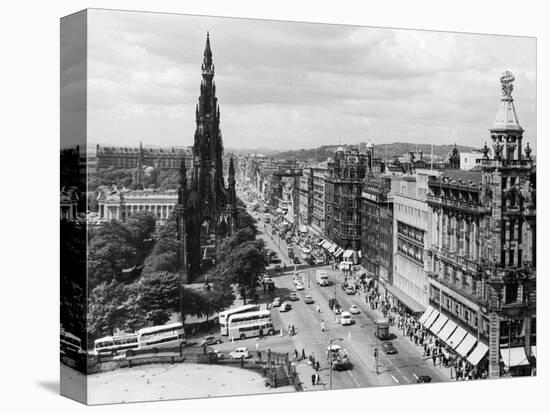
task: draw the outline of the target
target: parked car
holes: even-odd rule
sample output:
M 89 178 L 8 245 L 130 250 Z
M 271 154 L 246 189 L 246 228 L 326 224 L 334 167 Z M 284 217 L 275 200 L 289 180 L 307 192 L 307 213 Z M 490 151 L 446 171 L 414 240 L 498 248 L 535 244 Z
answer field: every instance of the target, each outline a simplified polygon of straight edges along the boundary
M 318 264 L 316 265 L 324 264 L 325 262 L 324 258 L 320 257 L 317 257 L 313 259 L 313 264 Z
M 272 303 L 272 307 L 277 307 L 281 306 L 281 299 L 280 297 L 276 297 L 276 299 L 275 297 Z
M 354 304 L 354 305 L 351 306 L 349 312 L 352 314 L 359 314 L 360 312 L 360 310 L 358 306 Z
M 240 347 L 238 348 L 237 348 L 233 351 L 229 353 L 229 358 L 232 359 L 245 359 L 249 357 L 249 353 L 247 348 L 245 347 Z
M 296 289 L 299 290 L 304 290 L 304 285 L 301 283 L 297 283 L 296 285 Z
M 287 302 L 283 302 L 281 306 L 280 307 L 280 312 L 286 312 L 292 309 L 292 308 L 291 304 Z
M 418 383 L 428 383 L 432 381 L 432 378 L 430 376 L 426 375 L 422 375 L 418 377 L 417 382 Z
M 201 346 L 210 345 L 221 344 L 222 342 L 221 338 L 211 335 L 211 336 L 205 336 L 201 342 Z
M 382 345 L 383 349 L 386 354 L 395 354 L 397 353 L 397 349 L 393 346 L 392 342 L 384 342 Z
M 305 304 L 311 304 L 315 302 L 311 295 L 306 295 L 304 301 Z
M 281 268 L 280 264 L 275 264 L 274 269 L 276 271 L 280 271 L 281 269 Z
M 289 296 L 289 300 L 294 301 L 298 301 L 299 299 L 299 298 L 297 294 L 297 292 L 290 292 Z

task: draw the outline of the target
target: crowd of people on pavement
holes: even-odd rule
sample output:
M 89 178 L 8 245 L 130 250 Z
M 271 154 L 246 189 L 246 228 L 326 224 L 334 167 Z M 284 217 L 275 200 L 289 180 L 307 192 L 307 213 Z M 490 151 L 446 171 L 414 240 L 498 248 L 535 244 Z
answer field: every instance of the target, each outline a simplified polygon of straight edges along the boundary
M 366 301 L 372 310 L 377 310 L 381 312 L 384 317 L 388 319 L 389 324 L 396 327 L 404 337 L 408 337 L 413 343 L 423 349 L 423 357 L 432 360 L 434 366 L 440 366 L 446 368 L 451 368 L 451 375 L 453 379 L 460 380 L 487 379 L 488 374 L 487 368 L 481 368 L 470 363 L 464 358 L 449 350 L 443 341 L 422 326 L 417 316 L 411 314 L 405 310 L 393 306 L 381 296 L 375 288 L 371 288 L 366 293 Z M 453 378 L 453 368 L 455 374 Z

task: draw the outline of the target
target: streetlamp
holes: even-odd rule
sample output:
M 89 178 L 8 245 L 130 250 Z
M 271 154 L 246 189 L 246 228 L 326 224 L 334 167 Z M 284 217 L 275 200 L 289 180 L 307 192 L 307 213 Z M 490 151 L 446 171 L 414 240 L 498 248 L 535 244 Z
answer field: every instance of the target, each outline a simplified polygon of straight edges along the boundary
M 343 341 L 343 338 L 331 338 L 329 342 L 329 350 L 330 366 L 329 385 L 329 389 L 332 389 L 333 366 L 333 364 L 332 345 L 334 341 Z

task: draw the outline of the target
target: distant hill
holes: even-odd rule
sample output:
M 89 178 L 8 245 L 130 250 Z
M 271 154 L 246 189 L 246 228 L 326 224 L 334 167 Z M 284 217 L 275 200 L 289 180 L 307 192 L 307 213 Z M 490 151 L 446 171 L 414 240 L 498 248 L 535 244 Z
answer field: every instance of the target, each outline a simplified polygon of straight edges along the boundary
M 375 145 L 374 150 L 376 158 L 391 159 L 409 151 L 416 151 L 420 150 L 427 156 L 431 155 L 432 147 L 430 144 L 417 144 L 396 142 L 398 143 Z M 275 153 L 271 157 L 278 158 L 286 158 L 300 160 L 315 160 L 320 162 L 324 161 L 329 157 L 333 157 L 335 152 L 339 145 L 326 145 L 318 148 L 308 149 L 302 149 Z M 433 149 L 434 159 L 446 157 L 449 152 L 454 146 L 454 144 L 448 145 L 433 145 Z M 470 151 L 477 148 L 467 146 L 457 145 L 458 151 Z M 356 148 L 358 145 L 342 145 L 345 149 L 350 148 Z
M 225 148 L 224 151 L 227 154 L 231 153 L 237 155 L 260 154 L 268 156 L 272 156 L 272 155 L 277 153 L 278 151 L 276 150 L 264 148 L 252 148 L 254 149 L 246 148 Z

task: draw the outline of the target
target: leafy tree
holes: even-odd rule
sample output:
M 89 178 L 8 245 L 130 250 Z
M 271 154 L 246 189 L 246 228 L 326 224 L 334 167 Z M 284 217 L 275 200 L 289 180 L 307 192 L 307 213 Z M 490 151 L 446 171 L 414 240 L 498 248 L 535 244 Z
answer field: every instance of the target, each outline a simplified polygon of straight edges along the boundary
M 143 275 L 135 284 L 134 288 L 138 298 L 137 302 L 139 307 L 146 315 L 146 321 L 153 325 L 160 325 L 166 323 L 170 318 L 171 314 L 179 310 L 180 288 L 180 278 L 177 274 L 164 271 L 154 272 Z
M 179 170 L 164 170 L 160 171 L 157 182 L 158 183 L 158 187 L 164 190 L 173 189 L 177 189 L 179 186 Z
M 247 294 L 255 290 L 257 286 L 258 276 L 265 271 L 265 261 L 262 252 L 261 242 L 257 241 L 247 241 L 233 248 L 230 254 L 224 257 L 222 261 L 217 266 L 217 270 L 222 280 L 237 284 L 243 298 L 244 303 L 246 304 Z
M 110 283 L 103 282 L 94 288 L 91 293 L 89 299 L 87 319 L 87 327 L 89 336 L 91 341 L 100 337 L 113 334 L 117 330 L 126 330 L 133 331 L 136 323 L 136 319 L 141 314 L 140 309 L 136 305 L 137 302 L 131 287 L 113 280 Z

